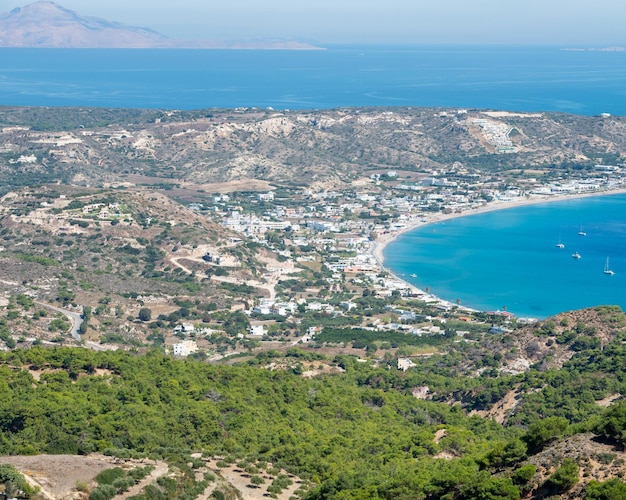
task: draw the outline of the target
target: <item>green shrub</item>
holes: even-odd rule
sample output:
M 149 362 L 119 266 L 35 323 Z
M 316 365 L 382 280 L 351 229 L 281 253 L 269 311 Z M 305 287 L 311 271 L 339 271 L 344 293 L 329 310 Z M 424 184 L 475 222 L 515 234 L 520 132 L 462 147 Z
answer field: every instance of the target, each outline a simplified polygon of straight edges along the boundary
M 144 467 L 139 467 L 135 468 L 128 472 L 128 476 L 129 476 L 136 482 L 137 482 L 143 479 L 148 475 L 154 470 L 154 466 L 148 466 Z
M 75 487 L 77 491 L 85 493 L 89 491 L 89 484 L 85 481 L 81 480 L 77 480 L 75 484 Z
M 592 481 L 586 486 L 584 500 L 620 500 L 626 498 L 626 484 L 619 479 L 615 478 L 604 482 Z
M 595 431 L 603 436 L 624 446 L 626 443 L 626 403 L 622 403 L 614 405 L 606 411 L 601 421 L 596 427 Z
M 119 467 L 115 467 L 115 468 L 103 470 L 95 477 L 95 481 L 100 485 L 112 485 L 116 479 L 125 477 L 125 471 Z
M 542 450 L 548 443 L 557 439 L 566 434 L 569 427 L 569 423 L 565 418 L 559 417 L 549 417 L 531 424 L 527 433 L 523 439 L 527 444 L 530 452 L 535 453 Z
M 515 470 L 512 476 L 512 479 L 515 484 L 522 485 L 528 484 L 532 480 L 536 473 L 537 469 L 536 465 L 530 464 L 525 465 L 521 466 Z
M 114 487 L 117 489 L 118 493 L 126 491 L 135 484 L 135 480 L 131 477 L 120 477 L 113 480 L 112 485 Z
M 558 469 L 550 476 L 546 482 L 547 487 L 557 492 L 563 492 L 568 490 L 578 483 L 579 479 L 578 472 L 579 472 L 579 468 L 572 458 L 566 458 Z
M 24 477 L 13 465 L 7 464 L 0 464 L 0 484 L 5 484 L 5 491 L 12 489 L 16 491 L 20 490 L 29 496 L 33 493 L 33 490 L 26 481 Z
M 109 484 L 101 484 L 92 491 L 89 496 L 89 500 L 109 500 L 113 498 L 117 495 L 117 489 L 113 486 Z

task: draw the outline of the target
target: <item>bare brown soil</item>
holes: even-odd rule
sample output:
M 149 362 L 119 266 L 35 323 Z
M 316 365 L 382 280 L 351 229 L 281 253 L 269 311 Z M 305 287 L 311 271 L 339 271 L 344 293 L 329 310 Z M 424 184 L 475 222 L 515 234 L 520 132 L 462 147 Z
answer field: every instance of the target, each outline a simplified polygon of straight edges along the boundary
M 6 463 L 14 465 L 33 485 L 40 487 L 42 495 L 47 498 L 55 499 L 68 498 L 80 498 L 73 495 L 77 493 L 76 486 L 77 482 L 82 481 L 88 483 L 92 482 L 94 477 L 102 471 L 117 466 L 112 457 L 100 456 L 43 455 L 35 456 L 14 456 L 0 457 L 0 463 Z
M 0 457 L 0 462 L 14 465 L 32 486 L 39 488 L 41 499 L 52 500 L 86 499 L 89 493 L 77 490 L 77 485 L 81 483 L 92 489 L 96 486 L 94 479 L 103 470 L 118 467 L 125 469 L 154 465 L 154 470 L 140 482 L 115 498 L 122 500 L 141 493 L 144 488 L 169 472 L 166 462 L 146 460 L 123 460 L 102 455 L 81 456 L 65 455 L 37 455 L 35 456 L 10 456 Z M 243 500 L 260 500 L 268 497 L 267 487 L 272 484 L 273 476 L 260 469 L 257 474 L 264 479 L 264 484 L 254 486 L 251 482 L 252 475 L 234 465 L 221 468 L 216 465 L 216 460 L 207 460 L 206 467 L 199 470 L 198 479 L 203 475 L 203 471 L 209 470 L 217 475 L 216 481 L 212 482 L 200 498 L 208 499 L 214 489 L 234 492 Z M 290 476 L 293 483 L 275 498 L 286 500 L 293 496 L 303 482 L 296 477 Z
M 517 390 L 511 390 L 492 407 L 488 410 L 477 410 L 470 412 L 470 415 L 478 415 L 484 418 L 492 419 L 501 424 L 505 423 L 510 414 L 521 402 L 521 393 Z
M 595 440 L 591 434 L 578 434 L 557 443 L 532 457 L 529 461 L 537 466 L 538 472 L 532 482 L 541 484 L 555 471 L 565 458 L 572 458 L 579 466 L 579 483 L 570 490 L 562 494 L 560 498 L 567 500 L 576 500 L 584 498 L 584 488 L 591 480 L 600 481 L 605 481 L 612 478 L 622 478 L 626 471 L 626 452 L 617 449 L 612 445 Z M 541 490 L 532 490 L 527 497 L 541 497 Z
M 250 480 L 252 476 L 233 464 L 222 468 L 217 467 L 216 461 L 210 461 L 206 464 L 228 483 L 238 490 L 242 500 L 260 500 L 268 498 L 267 487 L 271 485 L 273 479 L 270 475 L 260 471 L 257 475 L 263 478 L 266 481 L 260 485 L 252 485 Z M 295 491 L 300 487 L 301 482 L 298 478 L 290 476 L 293 484 L 284 490 L 276 497 L 280 500 L 287 500 L 294 495 Z

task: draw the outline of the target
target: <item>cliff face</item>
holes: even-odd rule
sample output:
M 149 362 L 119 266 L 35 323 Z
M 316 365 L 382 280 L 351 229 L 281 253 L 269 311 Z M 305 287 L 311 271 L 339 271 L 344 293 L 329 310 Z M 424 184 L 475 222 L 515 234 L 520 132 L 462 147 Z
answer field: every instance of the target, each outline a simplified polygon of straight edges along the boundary
M 13 10 L 0 16 L 0 46 L 7 47 L 77 48 L 142 48 L 171 46 L 171 40 L 165 36 L 149 29 L 137 27 L 132 27 L 98 18 L 82 16 L 75 12 L 49 1 L 40 1 Z

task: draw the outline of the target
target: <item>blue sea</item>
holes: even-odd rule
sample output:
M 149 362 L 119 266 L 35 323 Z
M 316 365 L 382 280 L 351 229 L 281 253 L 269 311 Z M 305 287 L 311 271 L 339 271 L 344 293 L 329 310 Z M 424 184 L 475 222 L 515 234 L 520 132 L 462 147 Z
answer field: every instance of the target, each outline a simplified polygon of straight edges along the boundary
M 552 111 L 591 115 L 606 113 L 626 116 L 626 52 L 569 51 L 554 47 L 380 46 L 330 46 L 318 51 L 214 50 L 134 50 L 0 49 L 0 105 L 74 106 L 188 109 L 251 107 L 282 109 L 324 109 L 354 106 L 413 106 L 496 109 L 531 112 Z M 386 264 L 401 275 L 418 274 L 416 284 L 447 299 L 483 310 L 506 308 L 518 315 L 544 317 L 560 311 L 600 304 L 626 304 L 626 197 L 611 196 L 515 209 L 464 218 L 422 228 L 399 239 L 386 249 Z M 607 255 L 616 274 L 610 277 L 602 273 Z M 589 236 L 576 235 L 582 223 Z M 583 257 L 576 262 L 570 255 L 577 250 Z M 559 237 L 567 247 L 562 250 L 555 247 Z
M 405 280 L 444 299 L 481 310 L 491 311 L 505 309 L 519 316 L 544 318 L 558 312 L 599 305 L 619 305 L 626 310 L 626 195 L 619 194 L 539 204 L 468 216 L 427 225 L 401 236 L 386 248 L 384 254 L 386 266 Z M 608 256 L 610 269 L 616 273 L 612 276 L 603 273 Z M 571 256 L 576 252 L 580 254 L 580 260 Z M 559 241 L 566 248 L 557 248 Z
M 558 111 L 589 115 L 605 112 L 626 116 L 626 52 L 568 51 L 555 47 L 381 46 L 331 46 L 319 51 L 220 50 L 74 49 L 0 49 L 0 105 L 137 107 L 179 109 L 254 107 L 285 109 L 324 109 L 348 106 L 424 106 L 501 109 L 515 111 Z

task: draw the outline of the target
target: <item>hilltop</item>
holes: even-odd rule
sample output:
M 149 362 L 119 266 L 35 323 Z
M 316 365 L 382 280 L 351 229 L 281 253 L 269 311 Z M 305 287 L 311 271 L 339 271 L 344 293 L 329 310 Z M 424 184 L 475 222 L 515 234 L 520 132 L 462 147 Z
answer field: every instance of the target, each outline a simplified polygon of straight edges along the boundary
M 318 111 L 279 111 L 254 109 L 185 111 L 21 108 L 0 108 L 1 139 L 4 143 L 0 151 L 0 179 L 4 188 L 20 184 L 14 173 L 24 172 L 39 182 L 59 181 L 81 184 L 168 182 L 177 185 L 200 185 L 231 181 L 266 181 L 276 184 L 344 188 L 373 174 L 390 170 L 451 177 L 458 171 L 502 178 L 531 185 L 540 180 L 588 174 L 595 164 L 618 165 L 626 155 L 626 120 L 622 117 L 589 117 L 554 113 L 536 114 L 494 112 L 482 110 L 449 110 L 422 108 L 367 108 Z
M 39 1 L 16 8 L 7 13 L 0 15 L 0 47 L 67 48 L 240 48 L 311 49 L 317 48 L 310 45 L 293 41 L 271 41 L 254 43 L 236 42 L 183 41 L 170 38 L 149 28 L 130 26 L 124 24 L 90 16 L 84 16 L 50 1 Z
M 171 331 L 168 323 L 148 331 L 148 323 L 136 320 L 143 306 L 149 307 L 154 316 L 171 314 L 190 301 L 201 315 L 218 309 L 228 310 L 241 300 L 270 295 L 266 267 L 278 265 L 277 254 L 265 249 L 251 249 L 238 235 L 173 201 L 157 191 L 124 189 L 112 190 L 75 189 L 51 186 L 33 191 L 6 194 L 0 201 L 2 245 L 0 259 L 4 270 L 0 286 L 7 296 L 17 299 L 26 314 L 14 316 L 11 328 L 13 336 L 48 341 L 64 341 L 58 334 L 69 327 L 54 320 L 64 316 L 46 311 L 45 304 L 54 304 L 68 311 L 88 312 L 82 339 L 137 346 L 151 343 L 149 335 L 158 331 L 162 343 L 164 328 Z M 26 319 L 36 309 L 33 322 Z M 248 283 L 238 288 L 238 283 Z

